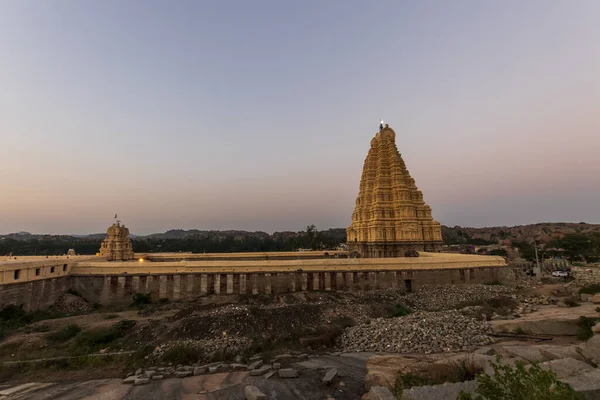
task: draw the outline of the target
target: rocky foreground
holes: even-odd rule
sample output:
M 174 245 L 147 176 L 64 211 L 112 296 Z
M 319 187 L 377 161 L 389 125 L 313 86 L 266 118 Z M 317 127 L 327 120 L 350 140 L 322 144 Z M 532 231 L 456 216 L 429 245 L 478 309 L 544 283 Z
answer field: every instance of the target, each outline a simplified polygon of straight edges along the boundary
M 426 354 L 456 351 L 465 351 L 478 346 L 485 346 L 493 341 L 488 335 L 491 331 L 490 325 L 486 322 L 467 317 L 456 310 L 438 312 L 419 312 L 403 317 L 374 319 L 368 323 L 359 325 L 346 329 L 339 340 L 340 347 L 345 351 L 367 351 L 401 353 L 422 353 Z

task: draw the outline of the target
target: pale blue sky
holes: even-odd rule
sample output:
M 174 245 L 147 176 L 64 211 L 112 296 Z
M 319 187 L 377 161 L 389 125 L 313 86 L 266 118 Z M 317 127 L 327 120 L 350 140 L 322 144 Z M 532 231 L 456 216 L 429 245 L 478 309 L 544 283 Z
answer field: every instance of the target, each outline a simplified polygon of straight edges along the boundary
M 381 116 L 396 130 L 398 147 L 436 219 L 444 224 L 469 226 L 510 225 L 547 221 L 600 222 L 600 2 L 595 0 L 415 1 L 304 0 L 300 1 L 0 0 L 0 233 L 23 230 L 56 233 L 85 233 L 105 230 L 115 212 L 139 235 L 174 228 L 272 230 L 298 230 L 313 222 L 319 229 L 348 226 L 358 189 L 362 165 Z

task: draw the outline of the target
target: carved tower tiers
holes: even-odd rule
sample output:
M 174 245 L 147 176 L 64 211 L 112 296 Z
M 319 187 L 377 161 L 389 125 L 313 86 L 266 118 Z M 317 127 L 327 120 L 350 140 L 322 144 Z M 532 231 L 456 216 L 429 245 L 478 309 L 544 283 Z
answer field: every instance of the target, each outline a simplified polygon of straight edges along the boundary
M 122 225 L 118 221 L 108 228 L 107 236 L 101 245 L 100 251 L 100 255 L 106 257 L 108 261 L 118 260 L 121 261 L 130 260 L 134 258 L 131 242 L 129 236 L 129 229 Z
M 440 252 L 443 244 L 440 224 L 432 218 L 431 209 L 423 200 L 423 193 L 416 187 L 414 179 L 410 175 L 395 143 L 395 133 L 386 123 L 371 141 L 371 146 L 364 163 L 359 192 L 352 218 L 352 223 L 347 229 L 347 243 L 351 252 L 367 258 L 402 257 L 410 250 Z

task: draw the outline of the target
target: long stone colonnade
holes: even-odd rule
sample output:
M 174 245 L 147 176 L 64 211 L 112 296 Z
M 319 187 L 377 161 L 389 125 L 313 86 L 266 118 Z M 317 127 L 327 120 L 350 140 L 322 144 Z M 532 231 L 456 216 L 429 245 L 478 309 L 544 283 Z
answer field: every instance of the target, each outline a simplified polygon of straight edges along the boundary
M 249 259 L 245 257 L 234 261 L 235 255 L 223 255 L 214 260 L 207 259 L 172 261 L 182 255 L 155 256 L 156 262 L 145 260 L 143 255 L 138 255 L 141 261 L 107 261 L 99 257 L 63 257 L 53 258 L 31 257 L 0 262 L 0 308 L 10 304 L 22 305 L 27 310 L 49 307 L 61 294 L 70 289 L 75 290 L 89 301 L 106 305 L 131 305 L 133 295 L 140 293 L 150 294 L 153 301 L 161 299 L 178 300 L 192 300 L 203 296 L 234 295 L 266 295 L 304 291 L 354 291 L 397 288 L 412 291 L 429 284 L 461 284 L 484 283 L 502 279 L 504 272 L 509 271 L 503 258 L 499 257 L 435 253 L 423 253 L 417 258 L 392 258 L 370 259 L 335 258 L 321 259 Z
M 491 282 L 499 278 L 506 265 L 502 257 L 472 256 L 431 253 L 418 258 L 298 260 L 276 261 L 200 261 L 162 262 L 82 262 L 72 269 L 73 288 L 86 296 L 89 300 L 103 304 L 122 304 L 129 301 L 137 293 L 149 293 L 153 299 L 189 300 L 208 295 L 265 295 L 303 291 L 349 291 L 400 288 L 411 292 L 426 284 L 462 284 Z

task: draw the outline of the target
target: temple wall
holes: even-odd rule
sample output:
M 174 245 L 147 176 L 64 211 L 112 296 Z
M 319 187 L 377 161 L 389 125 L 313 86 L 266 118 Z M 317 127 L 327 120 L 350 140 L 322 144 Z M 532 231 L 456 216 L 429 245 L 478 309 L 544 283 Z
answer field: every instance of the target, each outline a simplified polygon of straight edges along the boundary
M 71 288 L 71 276 L 63 276 L 55 278 L 40 279 L 17 283 L 0 285 L 0 308 L 3 308 L 11 304 L 20 306 L 21 304 L 26 311 L 47 308 L 53 304 L 60 295 Z
M 287 293 L 302 291 L 350 291 L 398 288 L 413 291 L 418 290 L 421 286 L 431 284 L 472 284 L 489 282 L 499 279 L 503 267 L 480 267 L 472 268 L 445 270 L 354 271 L 281 272 L 265 273 L 195 273 L 144 275 L 76 275 L 72 277 L 72 287 L 87 298 L 91 302 L 107 305 L 131 305 L 133 295 L 137 293 L 149 293 L 154 302 L 160 299 L 179 300 L 193 300 L 201 296 L 214 295 L 257 295 Z
M 154 302 L 160 299 L 179 300 L 193 300 L 201 296 L 216 295 L 256 295 L 286 293 L 301 291 L 350 291 L 398 288 L 413 291 L 426 284 L 461 284 L 484 283 L 501 279 L 508 269 L 502 257 L 456 255 L 452 254 L 427 254 L 417 258 L 400 258 L 362 259 L 334 258 L 315 260 L 215 261 L 149 262 L 128 261 L 124 262 L 107 262 L 98 257 L 59 258 L 49 259 L 39 257 L 19 260 L 6 260 L 0 264 L 0 308 L 12 304 L 21 305 L 27 310 L 50 307 L 61 294 L 70 289 L 74 289 L 91 302 L 106 305 L 130 305 L 135 293 L 150 293 Z
M 60 295 L 71 288 L 72 278 L 70 274 L 76 264 L 82 261 L 99 259 L 98 257 L 82 256 L 59 256 L 47 257 L 34 256 L 30 257 L 12 257 L 0 261 L 0 309 L 10 304 L 22 305 L 25 310 L 32 310 L 50 307 Z

